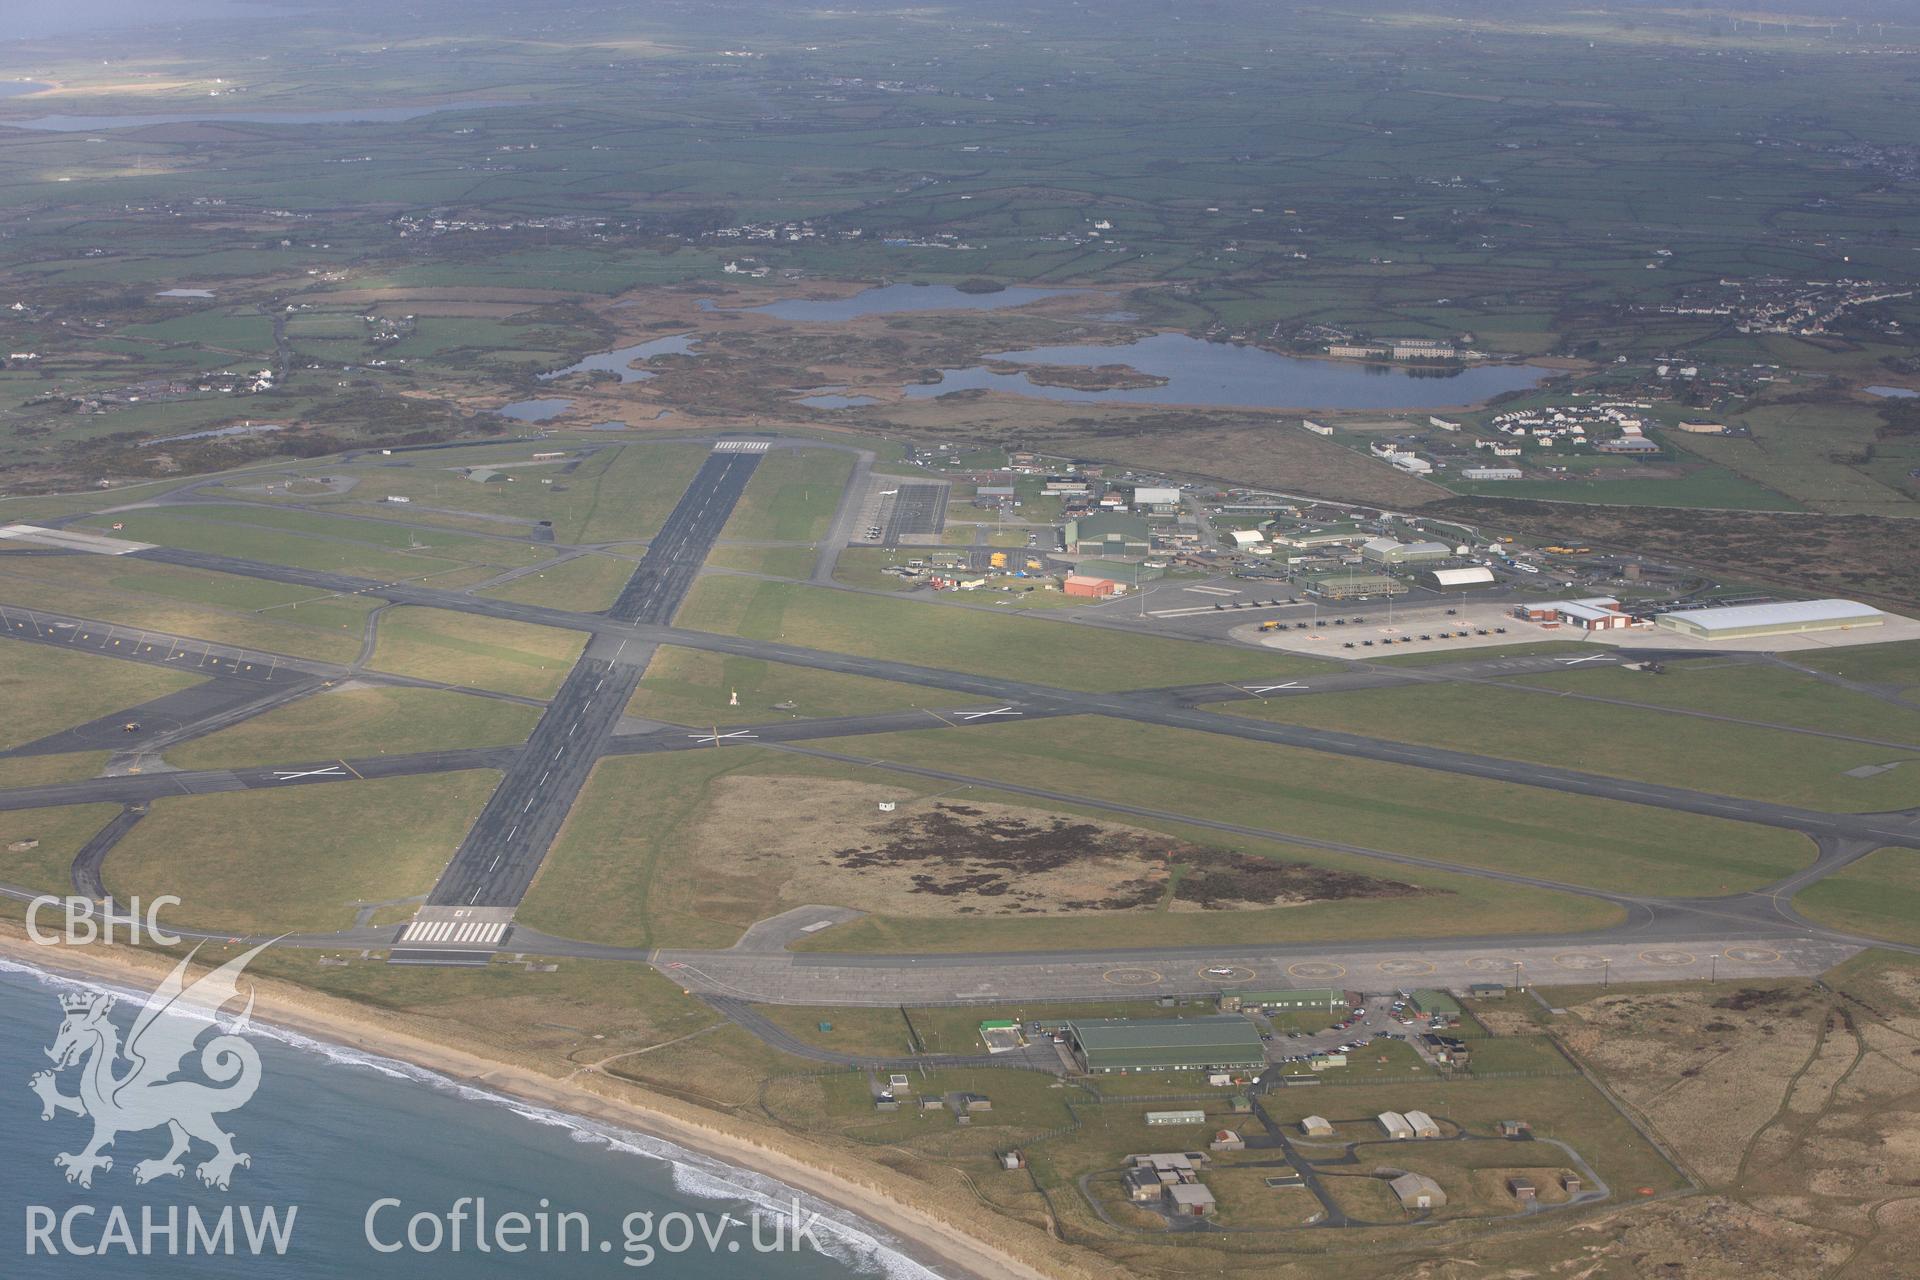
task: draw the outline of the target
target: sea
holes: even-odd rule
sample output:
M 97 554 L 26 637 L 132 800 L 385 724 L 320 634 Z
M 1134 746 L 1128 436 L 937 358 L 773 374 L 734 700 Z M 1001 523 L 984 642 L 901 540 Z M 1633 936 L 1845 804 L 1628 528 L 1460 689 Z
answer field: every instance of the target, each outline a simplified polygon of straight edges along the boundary
M 236 1170 L 227 1192 L 202 1186 L 193 1172 L 206 1147 L 188 1155 L 186 1176 L 136 1185 L 134 1165 L 166 1152 L 164 1129 L 122 1133 L 109 1152 L 115 1163 L 86 1189 L 68 1183 L 53 1157 L 85 1146 L 92 1122 L 64 1111 L 45 1121 L 28 1079 L 51 1065 L 44 1051 L 60 1029 L 62 992 L 102 990 L 0 960 L 0 1276 L 188 1280 L 260 1275 L 337 1280 L 526 1277 L 542 1280 L 658 1274 L 680 1280 L 932 1280 L 943 1273 L 919 1262 L 881 1228 L 764 1177 L 637 1132 L 528 1105 L 412 1066 L 256 1024 L 248 1033 L 261 1058 L 260 1089 L 244 1106 L 219 1118 L 251 1163 Z M 221 1240 L 220 1222 L 228 1223 L 235 1253 L 187 1253 L 189 1241 Z M 112 1016 L 125 1030 L 145 994 L 126 990 Z M 62 1093 L 76 1093 L 76 1070 L 62 1074 Z M 491 1251 L 480 1251 L 474 1223 L 482 1221 Z M 249 1247 L 249 1225 L 261 1243 L 258 1257 Z

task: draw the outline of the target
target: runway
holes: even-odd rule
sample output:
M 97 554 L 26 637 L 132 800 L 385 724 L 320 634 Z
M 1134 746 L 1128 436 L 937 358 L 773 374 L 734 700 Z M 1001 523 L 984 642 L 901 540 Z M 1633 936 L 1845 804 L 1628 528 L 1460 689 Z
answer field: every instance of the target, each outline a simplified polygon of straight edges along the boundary
M 1545 986 L 1742 978 L 1760 979 L 1818 975 L 1858 953 L 1862 945 L 1828 939 L 1703 932 L 1689 937 L 1489 940 L 1471 942 L 1319 944 L 1010 955 L 932 955 L 772 954 L 660 950 L 653 962 L 672 981 L 699 994 L 757 1003 L 877 1007 L 983 1003 L 1017 1011 L 1023 1002 L 1211 996 L 1224 992 L 1334 986 L 1373 993 L 1422 986 L 1461 988 L 1478 981 Z
M 667 624 L 681 603 L 764 454 L 760 452 L 714 452 L 704 462 L 681 499 L 648 546 L 647 552 L 607 615 L 616 621 Z
M 595 634 L 437 882 L 413 923 L 400 934 L 392 957 L 398 963 L 443 962 L 449 947 L 465 946 L 482 955 L 504 941 L 509 930 L 470 930 L 474 908 L 511 911 L 521 902 L 646 670 L 655 646 L 636 637 Z M 651 543 L 608 615 L 622 622 L 670 622 L 763 455 L 764 448 L 722 446 L 709 455 Z

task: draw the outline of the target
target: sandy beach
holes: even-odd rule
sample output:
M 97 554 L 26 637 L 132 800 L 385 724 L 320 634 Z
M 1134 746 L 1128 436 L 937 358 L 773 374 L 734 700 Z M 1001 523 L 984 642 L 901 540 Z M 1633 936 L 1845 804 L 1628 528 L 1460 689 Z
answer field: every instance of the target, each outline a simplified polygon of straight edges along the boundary
M 915 1259 L 948 1275 L 963 1274 L 981 1280 L 1082 1280 L 1095 1274 L 1044 1233 L 970 1205 L 1005 1248 L 987 1243 L 929 1203 L 904 1196 L 878 1165 L 863 1169 L 840 1153 L 820 1150 L 814 1160 L 801 1139 L 585 1071 L 563 1079 L 381 1026 L 363 1008 L 277 980 L 264 979 L 258 982 L 254 1018 L 315 1039 L 405 1062 L 446 1077 L 538 1106 L 648 1134 L 729 1164 L 769 1176 L 871 1222 L 900 1240 Z M 52 947 L 31 943 L 15 921 L 0 922 L 0 957 L 63 977 L 146 988 L 158 982 L 176 961 L 158 955 L 102 946 Z

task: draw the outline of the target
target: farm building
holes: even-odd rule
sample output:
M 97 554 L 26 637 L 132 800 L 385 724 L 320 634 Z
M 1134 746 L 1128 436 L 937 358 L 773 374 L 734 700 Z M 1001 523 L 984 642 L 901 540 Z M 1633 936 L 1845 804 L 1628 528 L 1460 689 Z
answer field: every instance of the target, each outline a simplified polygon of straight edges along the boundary
M 1336 524 L 1309 530 L 1304 529 L 1291 533 L 1274 535 L 1274 540 L 1297 549 L 1309 549 L 1314 547 L 1357 543 L 1367 536 L 1355 524 Z
M 1451 995 L 1446 992 L 1433 989 L 1421 989 L 1414 992 L 1412 998 L 1413 1007 L 1419 1012 L 1430 1015 L 1443 1015 L 1456 1018 L 1462 1013 L 1461 1006 Z
M 1164 1188 L 1164 1199 L 1170 1211 L 1182 1216 L 1206 1217 L 1214 1214 L 1217 1208 L 1215 1198 L 1209 1188 L 1197 1183 L 1175 1183 Z
M 1230 993 L 1221 997 L 1222 1010 L 1258 1009 L 1265 1011 L 1331 1011 L 1348 1009 L 1351 1003 L 1345 991 L 1329 988 L 1304 988 L 1275 991 Z
M 1063 591 L 1068 597 L 1107 598 L 1115 593 L 1117 584 L 1111 579 L 1075 573 L 1067 575 L 1063 581 Z
M 1663 453 L 1662 446 L 1655 441 L 1642 435 L 1623 435 L 1617 438 L 1602 441 L 1593 446 L 1596 452 L 1611 454 L 1634 455 L 1650 455 Z
M 1123 586 L 1138 586 L 1144 581 L 1162 577 L 1165 572 L 1164 563 L 1158 561 L 1124 560 L 1107 557 L 1082 557 L 1075 566 L 1075 571 L 1083 575 L 1103 577 Z
M 1418 1110 L 1411 1110 L 1403 1114 L 1407 1122 L 1412 1128 L 1417 1138 L 1437 1138 L 1441 1136 L 1439 1127 L 1426 1112 Z
M 1710 640 L 1779 635 L 1883 625 L 1887 616 L 1868 605 L 1839 598 L 1754 605 L 1680 610 L 1659 616 L 1657 626 L 1686 635 Z
M 1627 628 L 1644 624 L 1624 610 L 1616 600 L 1610 603 L 1565 602 L 1559 606 L 1557 621 L 1561 624 L 1592 632 Z
M 1206 1117 L 1204 1110 L 1194 1109 L 1192 1110 L 1177 1110 L 1149 1111 L 1145 1113 L 1144 1122 L 1150 1127 L 1176 1125 L 1196 1125 L 1205 1123 Z
M 1404 1209 L 1417 1210 L 1444 1207 L 1447 1202 L 1446 1194 L 1436 1181 L 1426 1175 L 1410 1172 L 1391 1179 L 1388 1184 L 1398 1198 Z
M 1495 577 L 1489 568 L 1481 566 L 1460 568 L 1440 568 L 1427 571 L 1422 575 L 1439 588 L 1464 588 L 1483 585 L 1492 585 Z
M 1145 519 L 1135 516 L 1112 513 L 1101 513 L 1068 520 L 1065 529 L 1065 546 L 1069 553 L 1080 555 L 1144 556 L 1149 552 L 1151 539 L 1150 528 Z
M 1344 600 L 1403 595 L 1411 589 L 1406 584 L 1386 574 L 1338 571 L 1329 573 L 1305 575 L 1297 580 L 1307 593 L 1327 600 Z
M 1611 630 L 1645 624 L 1625 611 L 1619 599 L 1603 596 L 1561 601 L 1537 601 L 1514 605 L 1514 617 L 1546 626 L 1568 626 L 1587 631 Z
M 1414 1136 L 1414 1130 L 1402 1114 L 1390 1111 L 1378 1114 L 1377 1121 L 1389 1139 L 1397 1140 L 1411 1140 Z
M 1247 1019 L 1229 1014 L 1195 1018 L 1149 1019 L 1098 1019 L 1069 1021 L 1065 1027 L 1072 1051 L 1085 1070 L 1096 1074 L 1189 1069 L 1260 1069 L 1267 1063 L 1257 1029 Z
M 1360 548 L 1362 558 L 1368 562 L 1387 565 L 1398 565 L 1447 559 L 1454 554 L 1453 548 L 1447 544 L 1431 541 L 1404 543 L 1392 538 L 1381 537 L 1368 540 Z

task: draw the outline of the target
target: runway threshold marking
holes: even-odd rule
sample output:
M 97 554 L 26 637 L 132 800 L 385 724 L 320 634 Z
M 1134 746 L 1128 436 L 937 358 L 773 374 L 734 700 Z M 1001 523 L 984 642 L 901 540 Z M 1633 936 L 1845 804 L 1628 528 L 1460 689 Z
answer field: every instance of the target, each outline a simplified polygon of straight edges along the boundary
M 508 926 L 506 922 L 467 922 L 443 921 L 417 921 L 409 924 L 400 939 L 400 943 L 449 943 L 471 945 L 487 945 L 498 942 L 504 934 Z

